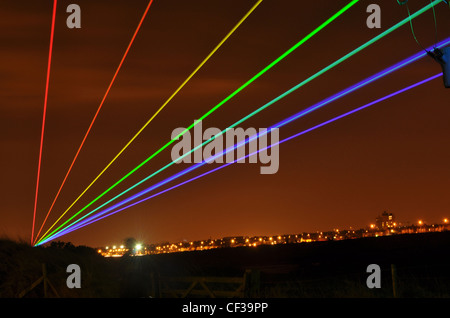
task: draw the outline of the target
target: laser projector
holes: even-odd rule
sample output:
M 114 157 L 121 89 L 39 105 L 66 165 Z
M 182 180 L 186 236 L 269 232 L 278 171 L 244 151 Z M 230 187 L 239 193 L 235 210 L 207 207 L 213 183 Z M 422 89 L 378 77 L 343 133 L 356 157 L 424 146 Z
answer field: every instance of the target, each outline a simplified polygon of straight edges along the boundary
M 433 52 L 427 52 L 431 57 L 441 65 L 443 72 L 443 76 L 444 84 L 446 88 L 450 88 L 450 47 L 446 47 L 441 49 L 437 48 L 434 49 Z

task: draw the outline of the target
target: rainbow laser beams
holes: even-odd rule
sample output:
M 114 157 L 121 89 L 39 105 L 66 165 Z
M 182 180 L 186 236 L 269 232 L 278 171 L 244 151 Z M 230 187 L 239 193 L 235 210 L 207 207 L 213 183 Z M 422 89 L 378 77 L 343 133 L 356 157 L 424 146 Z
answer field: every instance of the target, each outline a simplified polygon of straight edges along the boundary
M 31 244 L 33 244 L 33 240 L 35 227 L 36 215 L 37 208 L 38 194 L 40 179 L 41 164 L 42 160 L 43 147 L 44 133 L 45 129 L 46 113 L 48 101 L 48 95 L 50 78 L 50 74 L 52 54 L 53 49 L 54 35 L 56 16 L 57 0 L 54 0 L 53 7 L 51 29 L 50 36 L 50 40 L 48 60 L 47 73 L 45 91 L 44 104 L 42 124 L 41 133 L 40 146 L 38 163 L 37 180 L 36 185 L 34 206 L 32 226 L 31 240 Z
M 234 124 L 231 128 L 240 123 L 254 115 L 258 112 L 267 107 L 275 102 L 291 93 L 311 80 L 323 73 L 330 68 L 328 67 L 312 76 L 295 87 L 272 101 L 246 117 Z M 171 165 L 171 163 L 165 167 L 159 170 L 155 173 L 146 178 L 120 194 L 102 205 L 98 208 L 91 212 L 72 224 L 72 225 L 96 211 L 129 191 L 147 180 Z M 335 66 L 343 61 L 347 58 L 355 54 L 363 48 L 367 46 L 367 43 L 363 45 L 332 64 Z M 369 41 L 370 43 L 374 43 L 376 39 L 380 39 L 381 37 L 386 35 L 394 30 L 401 23 L 405 24 L 408 20 L 407 18 L 401 22 L 385 32 L 379 36 Z M 55 229 L 49 236 L 56 232 L 59 229 Z M 413 15 L 415 18 L 417 13 Z M 206 141 L 205 143 L 210 141 L 210 140 Z M 64 224 L 58 228 L 61 228 Z M 71 220 L 69 219 L 66 223 Z
M 330 97 L 305 109 L 282 121 L 274 125 L 272 128 L 280 128 L 286 124 L 334 101 L 383 77 L 417 60 L 427 55 L 422 51 L 384 70 Z M 167 165 L 156 172 L 149 176 L 115 197 L 69 225 L 61 231 L 73 226 L 85 218 L 128 192 L 157 174 L 174 164 L 174 162 L 172 162 Z M 181 159 L 198 149 L 202 147 L 224 132 L 228 129 L 234 127 L 242 121 L 239 121 L 220 133 L 206 141 L 202 144 L 196 147 L 179 158 Z M 450 38 L 440 42 L 439 45 L 446 45 L 450 43 Z M 261 111 L 277 99 L 274 100 L 257 109 Z
M 78 201 L 91 187 L 107 170 L 131 144 L 153 120 L 182 89 L 194 76 L 207 62 L 231 36 L 239 27 L 253 12 L 260 4 L 264 0 L 259 0 L 244 16 L 232 29 L 220 42 L 208 55 L 190 75 L 186 79 L 170 96 L 163 104 L 128 142 L 126 144 L 119 152 L 94 179 L 82 192 L 60 217 L 55 223 L 56 223 L 64 216 L 66 212 L 70 210 Z M 47 217 L 52 209 L 55 202 L 64 184 L 71 169 L 70 168 L 51 206 L 50 210 L 47 215 Z M 40 233 L 39 230 L 38 237 Z
M 136 37 L 144 21 L 153 2 L 153 0 L 150 0 L 133 35 L 121 60 L 106 91 L 96 112 L 75 155 L 66 174 L 60 187 L 55 197 L 40 229 L 36 237 L 35 242 L 43 227 L 46 222 L 51 211 L 73 167 L 84 144 L 103 105 L 120 70 L 125 60 Z M 56 221 L 56 223 L 60 220 L 62 216 Z M 32 236 L 32 243 L 33 241 L 33 234 Z
M 367 79 L 329 98 L 329 99 L 315 105 L 293 116 L 295 119 L 304 115 L 335 100 L 384 76 L 426 55 L 425 52 L 421 52 Z M 312 76 L 273 100 L 253 112 L 229 127 L 228 129 L 234 127 L 268 107 L 304 85 L 313 79 L 326 72 L 331 67 L 327 67 Z M 80 221 L 118 198 L 172 165 L 172 162 L 134 185 L 118 195 L 100 206 L 79 219 L 66 227 L 65 229 L 72 226 Z M 336 66 L 345 60 L 358 52 L 363 48 L 367 47 L 366 43 L 330 65 Z M 214 139 L 218 134 L 203 143 L 181 157 L 179 158 L 181 159 L 192 152 Z M 368 42 L 372 43 L 389 33 L 388 30 L 386 32 L 371 40 Z M 450 39 L 441 42 L 439 45 L 445 45 L 450 43 Z M 59 228 L 50 233 L 50 236 L 66 224 L 62 224 Z M 400 24 L 398 24 L 391 28 L 391 32 L 397 28 L 394 28 Z M 223 134 L 227 130 L 223 130 L 220 134 Z M 406 23 L 408 21 L 403 20 L 402 22 Z
M 211 109 L 209 111 L 199 118 L 199 121 L 203 120 L 224 104 L 231 99 L 257 79 L 281 61 L 325 27 L 335 20 L 359 1 L 360 0 L 353 0 L 343 8 L 340 10 L 301 40 L 262 70 L 241 86 L 218 104 Z M 175 138 L 171 140 L 123 177 L 92 201 L 80 211 L 66 221 L 50 234 L 50 235 L 73 219 L 76 216 L 98 200 L 139 169 L 149 161 L 173 143 L 197 124 L 195 122 Z M 62 215 L 44 234 L 38 242 L 47 236 L 48 232 L 57 224 L 62 217 Z M 64 215 L 69 209 L 68 209 L 62 214 Z
M 426 79 L 394 92 L 362 106 L 328 120 L 291 136 L 257 151 L 237 159 L 232 162 L 226 164 L 211 170 L 159 192 L 148 197 L 112 212 L 118 205 L 109 208 L 101 213 L 111 212 L 94 220 L 90 219 L 86 220 L 81 224 L 75 227 L 59 233 L 53 237 L 47 239 L 38 244 L 42 244 L 57 237 L 64 235 L 112 215 L 134 206 L 162 194 L 210 174 L 226 167 L 248 157 L 255 155 L 259 152 L 263 151 L 280 144 L 298 137 L 319 128 L 350 115 L 398 95 L 424 84 L 443 75 L 440 73 Z M 143 191 L 128 199 L 119 204 L 122 205 L 143 195 L 153 190 L 162 185 L 182 176 L 183 175 L 193 170 L 193 166 L 164 181 Z M 253 137 L 244 142 L 228 149 L 225 151 L 227 152 L 236 148 L 253 139 L 258 137 L 253 135 Z M 207 160 L 211 160 L 215 157 L 223 155 L 224 154 L 216 155 Z M 195 165 L 198 166 L 204 165 L 206 162 Z M 284 121 L 278 124 L 284 123 L 288 123 Z

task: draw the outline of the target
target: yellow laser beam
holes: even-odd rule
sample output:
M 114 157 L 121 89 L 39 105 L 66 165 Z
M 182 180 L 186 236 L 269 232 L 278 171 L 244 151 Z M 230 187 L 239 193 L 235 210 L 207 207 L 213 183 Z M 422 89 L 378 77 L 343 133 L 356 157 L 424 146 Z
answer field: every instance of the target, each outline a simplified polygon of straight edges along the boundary
M 91 187 L 102 175 L 117 159 L 128 147 L 141 133 L 178 93 L 189 81 L 206 63 L 215 53 L 228 39 L 260 4 L 264 0 L 258 0 L 257 2 L 243 17 L 232 29 L 220 42 L 208 55 L 190 75 L 186 79 L 172 94 L 163 104 L 152 116 L 140 129 L 130 140 L 119 152 L 98 175 L 66 210 L 47 231 L 41 238 L 45 237 L 47 234 L 61 219 Z

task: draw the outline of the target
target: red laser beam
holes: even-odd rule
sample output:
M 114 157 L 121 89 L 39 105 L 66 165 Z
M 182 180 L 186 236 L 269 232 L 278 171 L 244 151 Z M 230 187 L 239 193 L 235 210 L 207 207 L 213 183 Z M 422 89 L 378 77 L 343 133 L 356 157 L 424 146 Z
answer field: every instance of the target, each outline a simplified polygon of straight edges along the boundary
M 42 230 L 43 227 L 48 218 L 49 215 L 52 210 L 57 199 L 66 181 L 83 146 L 97 117 L 116 78 L 133 43 L 136 37 L 138 32 L 140 29 L 153 1 L 154 0 L 150 0 L 142 17 L 123 56 L 115 73 L 110 83 L 96 112 L 84 137 L 68 170 L 58 191 L 49 210 L 39 231 L 36 237 L 36 240 Z
M 37 205 L 39 185 L 42 158 L 43 146 L 43 141 L 44 135 L 46 114 L 48 99 L 49 82 L 50 78 L 51 61 L 52 55 L 55 25 L 56 15 L 57 0 L 54 0 L 52 18 L 51 31 L 50 38 L 49 53 L 47 70 L 46 85 L 44 101 L 44 105 L 42 125 L 41 132 L 40 147 L 38 163 L 37 180 L 36 186 L 34 206 L 33 219 L 31 239 L 31 244 L 33 244 L 33 240 L 34 234 Z

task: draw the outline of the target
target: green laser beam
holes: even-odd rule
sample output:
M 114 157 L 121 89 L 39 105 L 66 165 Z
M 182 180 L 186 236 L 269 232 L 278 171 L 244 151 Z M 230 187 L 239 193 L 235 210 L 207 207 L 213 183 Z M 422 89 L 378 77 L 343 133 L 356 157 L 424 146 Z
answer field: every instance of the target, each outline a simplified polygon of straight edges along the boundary
M 200 121 L 206 118 L 248 86 L 281 61 L 324 28 L 357 3 L 360 0 L 353 0 L 327 20 L 284 53 L 258 73 L 232 93 L 218 104 L 211 109 L 177 136 L 171 140 L 145 160 L 119 180 L 96 198 L 49 234 L 41 238 L 38 243 L 45 238 L 50 236 L 98 200 L 122 182 L 148 162 L 161 152 L 164 150 L 177 140 L 183 135 L 190 130 Z

